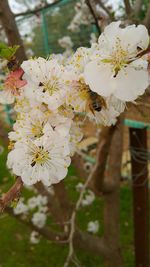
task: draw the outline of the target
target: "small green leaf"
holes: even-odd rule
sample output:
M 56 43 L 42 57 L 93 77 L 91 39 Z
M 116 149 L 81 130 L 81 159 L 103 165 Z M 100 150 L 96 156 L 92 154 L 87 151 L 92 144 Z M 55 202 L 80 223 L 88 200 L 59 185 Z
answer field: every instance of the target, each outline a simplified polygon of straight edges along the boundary
M 6 44 L 2 43 L 0 43 L 0 50 L 3 49 L 9 48 L 8 47 Z
M 10 206 L 13 208 L 17 208 L 16 207 L 19 201 L 19 198 L 17 198 L 12 201 Z
M 0 57 L 8 60 L 12 59 L 16 52 L 19 47 L 20 46 L 16 45 L 12 47 L 11 46 L 9 47 L 1 43 L 0 44 Z

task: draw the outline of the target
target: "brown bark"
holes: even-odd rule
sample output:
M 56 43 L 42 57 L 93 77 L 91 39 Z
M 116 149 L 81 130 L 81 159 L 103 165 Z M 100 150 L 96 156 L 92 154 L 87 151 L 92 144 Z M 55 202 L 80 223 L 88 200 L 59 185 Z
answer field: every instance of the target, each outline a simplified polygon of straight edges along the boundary
M 116 126 L 113 126 L 109 127 L 104 127 L 101 132 L 99 138 L 99 142 L 97 152 L 97 158 L 96 163 L 90 175 L 91 175 L 91 180 L 90 185 L 92 189 L 93 187 L 94 192 L 98 194 L 101 194 L 103 190 L 104 180 L 104 175 L 106 167 L 107 160 L 109 152 L 109 147 L 110 149 L 111 142 L 114 132 Z
M 110 253 L 110 251 L 106 244 L 104 239 L 81 231 L 76 230 L 74 237 L 74 244 L 75 248 L 78 248 L 83 249 L 87 252 L 89 252 L 95 255 L 97 255 L 101 256 L 105 258 L 109 257 Z
M 127 16 L 130 16 L 132 9 L 131 8 L 130 1 L 128 0 L 124 0 L 125 9 Z
M 62 216 L 63 221 L 66 222 L 69 220 L 72 209 L 72 205 L 68 196 L 68 193 L 65 187 L 64 181 L 63 181 L 59 182 L 60 183 L 54 185 L 53 188 L 54 186 L 55 196 L 57 197 L 59 204 L 61 210 Z
M 16 181 L 12 187 L 10 188 L 8 192 L 4 194 L 5 195 L 1 197 L 3 198 L 0 198 L 0 212 L 2 212 L 12 201 L 20 196 L 21 191 L 23 187 L 23 183 L 20 177 L 17 177 Z
M 56 223 L 57 224 L 59 225 L 61 229 L 65 229 L 67 231 L 69 230 L 68 225 L 68 220 L 69 220 L 72 208 L 72 206 L 68 197 L 67 192 L 65 188 L 64 183 L 62 180 L 60 183 L 53 186 L 55 194 L 53 195 L 50 194 L 42 183 L 40 182 L 34 185 L 38 192 L 40 194 L 47 197 L 48 201 L 48 207 L 49 211 L 53 218 Z
M 16 56 L 20 63 L 25 60 L 27 59 L 26 56 L 22 41 L 16 24 L 15 18 L 9 6 L 8 1 L 9 0 L 1 0 L 0 3 L 0 18 L 1 22 L 6 34 L 8 40 L 8 44 L 11 46 L 15 45 L 19 45 L 20 47 L 17 52 L 16 55 Z
M 104 196 L 104 238 L 108 248 L 111 252 L 110 258 L 106 259 L 105 266 L 108 267 L 122 267 L 122 260 L 120 246 L 120 226 L 119 222 L 120 198 L 119 190 L 120 186 L 121 168 L 122 149 L 123 143 L 123 126 L 122 119 L 116 128 L 114 135 L 112 139 L 112 143 L 110 151 L 108 166 L 108 171 L 106 179 L 107 183 L 112 183 L 113 181 L 114 186 L 114 190 L 108 194 Z
M 135 16 L 138 16 L 141 10 L 143 2 L 143 0 L 136 0 L 133 8 Z
M 79 177 L 85 181 L 85 180 L 88 176 L 88 174 L 84 167 L 86 161 L 85 160 L 83 156 L 78 153 L 75 153 L 73 157 L 72 156 L 71 164 L 75 167 L 77 174 L 78 178 Z

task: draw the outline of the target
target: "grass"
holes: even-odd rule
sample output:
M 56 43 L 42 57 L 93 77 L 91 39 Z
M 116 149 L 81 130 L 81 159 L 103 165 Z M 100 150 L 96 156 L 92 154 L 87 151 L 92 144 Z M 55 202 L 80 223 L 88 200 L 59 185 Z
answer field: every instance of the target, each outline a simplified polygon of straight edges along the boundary
M 30 231 L 28 228 L 6 214 L 3 214 L 0 218 L 0 267 L 62 267 L 68 252 L 67 246 L 59 246 L 48 241 L 42 238 L 39 244 L 33 245 L 29 242 Z M 132 200 L 131 189 L 125 185 L 121 187 L 121 211 L 120 215 L 121 221 L 121 237 L 122 249 L 125 267 L 133 267 L 133 261 L 134 257 L 133 252 L 133 233 L 132 210 Z M 77 219 L 81 229 L 86 230 L 88 222 L 92 220 L 99 220 L 100 224 L 100 229 L 98 235 L 101 236 L 103 232 L 103 225 L 102 221 L 103 213 L 103 201 L 97 198 L 92 205 L 82 208 L 78 213 Z M 4 151 L 2 155 L 0 155 L 0 168 L 1 186 L 3 192 L 14 182 L 5 166 L 7 151 Z M 82 264 L 81 267 L 103 267 L 102 259 L 100 257 L 96 257 L 85 252 L 77 250 L 76 252 L 78 257 Z M 78 194 L 75 189 L 75 185 L 79 182 L 79 179 L 75 177 L 75 170 L 71 167 L 68 177 L 64 180 L 69 191 L 70 196 L 74 202 L 78 198 Z M 25 197 L 30 194 L 25 189 Z M 75 266 L 71 264 L 70 267 Z

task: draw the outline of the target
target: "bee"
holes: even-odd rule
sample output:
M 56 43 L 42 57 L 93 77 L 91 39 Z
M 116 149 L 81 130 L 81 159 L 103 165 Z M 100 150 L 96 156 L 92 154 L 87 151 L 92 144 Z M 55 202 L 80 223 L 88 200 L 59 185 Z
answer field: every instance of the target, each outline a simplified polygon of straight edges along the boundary
M 93 114 L 94 115 L 96 114 L 94 113 L 95 111 L 99 112 L 103 109 L 101 108 L 105 108 L 106 109 L 107 107 L 105 99 L 101 96 L 97 94 L 98 93 L 91 91 L 89 88 L 88 92 L 89 96 L 86 107 L 86 110 L 90 110 Z
M 13 58 L 9 60 L 7 64 L 7 66 L 10 71 L 14 71 L 14 70 L 18 69 L 19 66 L 17 61 L 16 58 Z

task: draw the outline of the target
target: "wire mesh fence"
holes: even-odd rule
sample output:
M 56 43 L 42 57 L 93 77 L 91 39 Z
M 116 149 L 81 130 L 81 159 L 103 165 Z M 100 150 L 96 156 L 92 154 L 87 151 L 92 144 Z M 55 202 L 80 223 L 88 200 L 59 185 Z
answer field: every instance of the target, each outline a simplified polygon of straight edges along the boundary
M 16 19 L 21 35 L 23 36 L 24 42 L 27 52 L 33 50 L 33 55 L 38 56 L 46 56 L 52 53 L 61 53 L 65 50 L 59 45 L 58 40 L 64 36 L 69 36 L 73 43 L 73 50 L 75 50 L 79 47 L 84 46 L 90 47 L 90 36 L 93 32 L 97 34 L 97 30 L 95 24 L 80 25 L 79 30 L 75 31 L 69 30 L 68 27 L 72 20 L 75 14 L 75 6 L 78 2 L 75 0 L 63 0 L 58 3 L 47 8 L 43 8 L 41 11 L 34 14 L 28 14 L 24 16 L 18 17 Z

